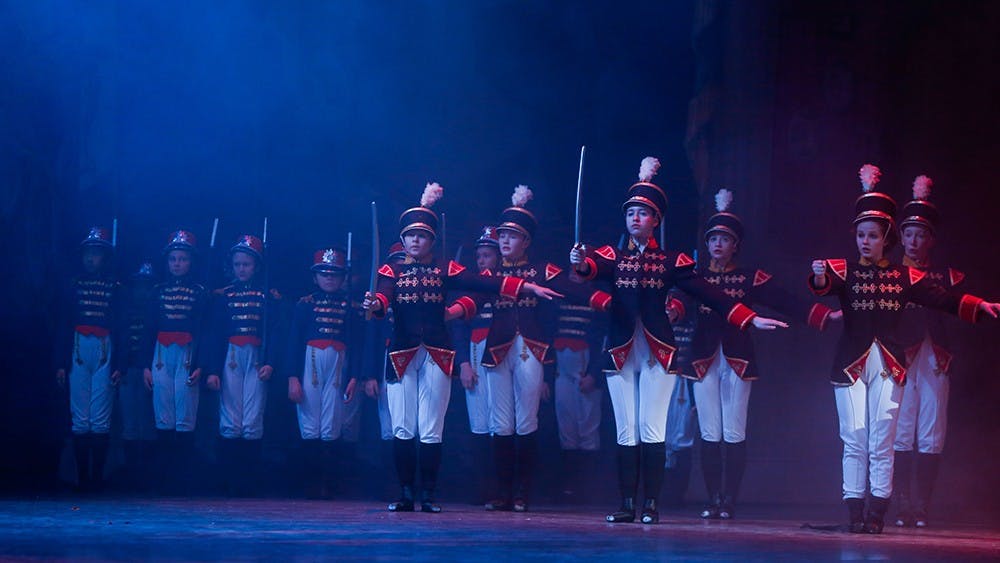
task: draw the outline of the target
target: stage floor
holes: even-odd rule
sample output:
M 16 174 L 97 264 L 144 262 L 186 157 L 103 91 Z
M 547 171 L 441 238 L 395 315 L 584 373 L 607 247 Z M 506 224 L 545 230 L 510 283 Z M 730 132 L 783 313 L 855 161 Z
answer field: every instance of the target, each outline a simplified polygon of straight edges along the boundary
M 443 514 L 390 514 L 382 503 L 354 501 L 313 501 L 274 499 L 136 498 L 120 497 L 66 498 L 0 501 L 0 557 L 3 561 L 64 559 L 78 561 L 121 560 L 325 560 L 576 560 L 582 558 L 605 558 L 609 560 L 669 560 L 810 561 L 892 559 L 911 561 L 1000 559 L 1000 532 L 995 528 L 944 525 L 924 531 L 902 530 L 889 526 L 883 536 L 862 536 L 802 529 L 803 522 L 837 524 L 842 511 L 822 510 L 828 521 L 823 522 L 799 508 L 744 507 L 736 520 L 724 523 L 699 521 L 693 509 L 665 512 L 659 525 L 603 523 L 603 508 L 555 508 L 542 506 L 527 514 L 491 513 L 469 505 L 445 504 Z

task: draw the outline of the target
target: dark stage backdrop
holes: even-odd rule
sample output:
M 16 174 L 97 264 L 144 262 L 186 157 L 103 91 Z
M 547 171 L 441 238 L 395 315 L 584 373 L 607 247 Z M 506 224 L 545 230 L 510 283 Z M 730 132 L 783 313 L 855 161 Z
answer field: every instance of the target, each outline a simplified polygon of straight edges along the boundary
M 903 202 L 913 177 L 924 172 L 936 180 L 935 198 L 948 218 L 939 249 L 993 297 L 1000 268 L 988 238 L 995 207 L 990 166 L 996 161 L 997 7 L 987 2 L 963 3 L 961 10 L 940 5 L 848 3 L 822 10 L 792 2 L 602 2 L 554 3 L 433 1 L 349 3 L 291 2 L 66 2 L 44 0 L 0 5 L 0 178 L 5 256 L 3 350 L 7 362 L 0 395 L 3 484 L 12 491 L 51 490 L 67 424 L 65 397 L 54 385 L 49 360 L 56 288 L 76 270 L 76 243 L 87 225 L 120 220 L 119 272 L 124 276 L 143 258 L 157 259 L 166 234 L 177 227 L 192 229 L 206 243 L 213 217 L 221 217 L 220 244 L 225 248 L 241 231 L 260 233 L 263 216 L 270 216 L 272 283 L 293 299 L 309 290 L 308 262 L 314 248 L 355 238 L 359 272 L 368 269 L 368 201 L 380 202 L 383 244 L 395 238 L 397 213 L 417 202 L 427 180 L 444 185 L 449 255 L 506 206 L 516 183 L 535 189 L 533 207 L 544 224 L 533 251 L 563 262 L 571 237 L 578 148 L 587 144 L 584 239 L 593 243 L 616 241 L 621 230 L 618 206 L 644 155 L 656 155 L 663 165 L 659 180 L 669 194 L 668 243 L 689 251 L 716 189 L 728 187 L 749 227 L 742 260 L 765 267 L 801 296 L 812 257 L 854 254 L 848 227 L 860 164 L 871 161 L 884 168 L 883 186 Z M 832 392 L 826 380 L 836 330 L 822 336 L 799 328 L 758 338 L 764 374 L 751 399 L 747 501 L 837 503 L 840 461 Z M 997 511 L 982 495 L 1000 485 L 992 444 L 997 442 L 995 327 L 962 331 L 965 344 L 952 386 L 952 427 L 937 502 Z M 470 460 L 461 456 L 467 425 L 457 386 L 448 420 L 445 471 L 456 484 Z M 295 438 L 293 412 L 279 384 L 270 397 L 269 445 L 276 458 Z M 605 418 L 605 497 L 613 496 L 612 421 Z M 368 411 L 363 458 L 384 465 Z M 544 445 L 557 448 L 550 404 L 543 411 Z M 200 444 L 210 451 L 213 427 L 202 419 Z M 558 479 L 554 452 L 543 485 L 555 487 Z M 696 472 L 690 497 L 703 497 Z

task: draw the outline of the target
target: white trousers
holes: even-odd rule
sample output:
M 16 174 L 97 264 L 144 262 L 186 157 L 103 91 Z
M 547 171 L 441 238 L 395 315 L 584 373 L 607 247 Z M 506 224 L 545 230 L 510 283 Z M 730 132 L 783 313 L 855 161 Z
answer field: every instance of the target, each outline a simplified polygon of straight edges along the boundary
M 379 386 L 379 392 L 377 400 L 378 413 L 380 425 L 380 436 L 382 440 L 392 440 L 394 436 L 392 420 L 389 410 L 389 402 L 387 390 L 388 386 L 383 376 Z
M 191 345 L 170 344 L 168 347 L 156 342 L 152 368 L 153 384 L 153 405 L 157 430 L 175 430 L 179 432 L 190 432 L 195 430 L 199 399 L 199 385 L 188 385 L 187 380 L 191 373 L 188 363 L 191 351 Z
M 304 369 L 301 379 L 303 394 L 302 400 L 296 407 L 301 438 L 307 440 L 321 439 L 329 442 L 338 439 L 341 433 L 344 404 L 341 395 L 342 382 L 341 376 L 344 354 L 331 346 L 324 349 L 306 346 Z
M 894 451 L 913 451 L 915 444 L 920 453 L 941 454 L 944 448 L 947 426 L 947 411 L 950 383 L 949 375 L 936 373 L 937 362 L 930 339 L 925 339 L 907 372 L 907 383 L 900 410 L 894 446 Z
M 490 432 L 498 436 L 525 435 L 535 432 L 538 427 L 538 410 L 544 377 L 543 366 L 527 347 L 522 336 L 518 335 L 503 361 L 495 367 L 487 367 L 486 372 L 490 405 Z
M 600 447 L 599 429 L 601 418 L 601 403 L 603 395 L 602 390 L 598 388 L 586 393 L 580 391 L 579 382 L 587 372 L 590 356 L 589 349 L 578 350 L 565 349 L 556 351 L 557 376 L 555 383 L 555 408 L 561 449 L 595 451 Z
M 641 324 L 637 322 L 632 348 L 621 371 L 608 374 L 607 383 L 614 411 L 617 433 L 617 444 L 627 446 L 636 446 L 639 442 L 648 443 L 665 442 L 665 434 L 671 396 L 677 382 L 677 376 L 666 371 L 652 355 Z
M 482 356 L 486 350 L 486 341 L 477 342 L 470 342 L 471 366 L 476 372 L 478 383 L 472 390 L 466 389 L 465 393 L 469 422 L 472 433 L 477 434 L 488 434 L 490 430 L 490 410 L 489 389 L 486 369 L 481 363 Z
M 114 394 L 114 390 L 110 380 L 111 370 L 109 363 L 112 353 L 112 345 L 110 337 L 87 336 L 75 334 L 77 352 L 72 359 L 73 363 L 68 376 L 70 391 L 70 405 L 73 434 L 95 433 L 104 434 L 109 433 Z
M 665 440 L 668 453 L 668 463 L 671 467 L 670 452 L 692 447 L 697 433 L 697 416 L 688 382 L 679 377 L 671 395 L 666 428 Z
M 725 358 L 721 343 L 714 359 L 703 379 L 694 383 L 694 392 L 698 420 L 702 439 L 706 441 L 736 443 L 743 442 L 746 438 L 747 414 L 751 388 L 751 382 L 742 380 L 735 372 Z
M 864 498 L 868 483 L 872 495 L 889 499 L 892 492 L 893 448 L 900 403 L 904 390 L 889 377 L 882 377 L 886 370 L 883 357 L 877 345 L 873 344 L 861 377 L 853 385 L 834 387 L 841 438 L 844 445 L 843 458 L 843 498 Z
M 152 440 L 156 438 L 152 396 L 150 392 L 145 385 L 142 368 L 130 368 L 121 380 L 118 389 L 118 398 L 122 421 L 122 440 Z
M 422 443 L 440 443 L 442 439 L 444 420 L 450 398 L 451 388 L 450 377 L 442 371 L 427 352 L 425 348 L 421 347 L 411 361 L 403 375 L 397 382 L 387 384 L 387 396 L 394 437 L 405 440 L 419 438 Z
M 223 373 L 220 397 L 220 433 L 224 438 L 231 439 L 241 438 L 251 440 L 261 439 L 263 435 L 263 422 L 267 396 L 267 382 L 259 380 L 257 364 L 258 347 L 253 345 L 237 346 L 230 343 Z

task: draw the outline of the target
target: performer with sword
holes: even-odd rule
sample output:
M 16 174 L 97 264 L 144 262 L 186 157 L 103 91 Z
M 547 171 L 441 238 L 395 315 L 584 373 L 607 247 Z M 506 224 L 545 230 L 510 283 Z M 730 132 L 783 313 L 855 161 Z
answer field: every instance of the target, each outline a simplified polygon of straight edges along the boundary
M 280 323 L 279 307 L 282 299 L 277 291 L 269 288 L 263 271 L 265 246 L 262 240 L 246 233 L 230 248 L 229 259 L 234 279 L 231 284 L 216 290 L 211 322 L 213 336 L 206 365 L 210 374 L 205 382 L 209 388 L 220 392 L 220 457 L 224 462 L 224 478 L 230 493 L 243 494 L 251 491 L 260 462 L 268 381 L 273 373 L 276 358 L 274 343 L 266 341 L 271 335 L 283 333 L 275 326 Z
M 667 310 L 668 293 L 675 285 L 718 311 L 731 323 L 742 328 L 751 324 L 764 330 L 787 326 L 782 322 L 757 316 L 753 310 L 735 301 L 694 274 L 694 261 L 685 254 L 661 249 L 654 236 L 655 230 L 663 220 L 667 199 L 663 190 L 651 181 L 659 167 L 659 160 L 648 156 L 640 166 L 639 180 L 630 187 L 622 207 L 629 238 L 626 248 L 619 251 L 608 245 L 589 253 L 577 242 L 570 251 L 570 261 L 576 271 L 586 279 L 611 281 L 609 352 L 611 363 L 605 370 L 616 421 L 618 446 L 619 486 L 622 497 L 621 508 L 605 517 L 608 522 L 633 522 L 636 517 L 636 500 L 641 465 L 645 491 L 640 520 L 647 524 L 659 522 L 658 499 L 662 485 L 665 460 L 665 433 L 670 397 L 677 380 L 673 360 L 676 349 Z
M 438 215 L 429 208 L 441 198 L 444 190 L 435 182 L 426 185 L 420 206 L 406 210 L 400 217 L 399 231 L 407 256 L 402 264 L 385 264 L 377 268 L 373 265 L 373 277 L 363 305 L 370 315 L 383 317 L 392 305 L 395 317 L 393 335 L 389 356 L 391 369 L 386 372 L 388 404 L 393 426 L 395 464 L 401 487 L 401 499 L 388 505 L 390 511 L 414 511 L 414 487 L 418 454 L 415 441 L 420 440 L 421 511 L 431 513 L 442 511 L 434 499 L 438 469 L 441 461 L 441 441 L 445 414 L 450 396 L 455 353 L 452 349 L 445 323 L 446 313 L 445 295 L 449 290 L 458 289 L 501 294 L 513 298 L 521 294 L 532 294 L 545 300 L 560 296 L 554 291 L 516 277 L 486 277 L 470 272 L 452 260 L 446 263 L 435 258 L 432 251 L 438 232 Z M 464 296 L 453 304 L 448 315 L 470 318 L 476 313 L 475 301 Z M 374 248 L 378 249 L 376 205 L 372 202 Z

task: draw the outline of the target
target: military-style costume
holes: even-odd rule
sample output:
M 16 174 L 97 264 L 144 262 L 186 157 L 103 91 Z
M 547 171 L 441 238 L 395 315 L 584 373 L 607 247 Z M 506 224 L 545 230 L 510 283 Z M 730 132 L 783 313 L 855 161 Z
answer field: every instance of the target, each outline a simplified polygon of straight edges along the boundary
M 139 488 L 146 487 L 146 468 L 151 464 L 153 451 L 151 445 L 155 443 L 156 433 L 151 392 L 144 382 L 144 370 L 149 368 L 145 355 L 145 340 L 150 306 L 154 293 L 154 276 L 152 264 L 147 262 L 140 265 L 139 269 L 133 273 L 123 296 L 124 312 L 121 318 L 123 325 L 119 333 L 119 346 L 125 356 L 125 372 L 119 381 L 118 396 L 122 425 L 121 434 L 125 459 L 123 471 L 126 481 Z
M 493 301 L 493 317 L 487 338 L 482 363 L 486 368 L 486 380 L 489 387 L 490 414 L 499 497 L 486 505 L 489 510 L 526 510 L 537 453 L 538 410 L 544 379 L 543 364 L 551 361 L 551 338 L 554 312 L 550 303 L 543 303 L 533 295 L 513 297 L 505 295 Z M 596 299 L 608 299 L 608 294 L 569 280 L 568 272 L 551 263 L 533 263 L 524 255 L 515 262 L 503 257 L 493 276 L 518 278 L 550 287 L 579 304 L 587 304 Z M 527 186 L 518 186 L 512 198 L 513 205 L 502 212 L 497 231 L 509 230 L 517 232 L 528 239 L 533 239 L 537 226 L 537 219 L 525 206 L 532 194 Z M 515 466 L 517 470 L 517 482 L 515 491 Z
M 900 408 L 895 441 L 894 490 L 898 500 L 897 526 L 926 527 L 928 506 L 936 479 L 946 436 L 951 361 L 954 354 L 948 328 L 952 321 L 941 313 L 909 302 L 903 311 L 899 338 L 904 350 L 904 360 L 907 367 L 907 385 Z M 920 175 L 913 184 L 913 199 L 904 206 L 900 222 L 900 232 L 909 227 L 924 228 L 928 237 L 934 237 L 940 220 L 937 208 L 929 199 L 932 180 Z M 952 291 L 960 291 L 966 276 L 961 271 L 948 267 L 917 262 L 905 255 L 902 265 L 925 273 L 927 279 Z M 910 487 L 915 477 L 915 487 Z
M 230 250 L 230 260 L 235 252 L 242 252 L 255 258 L 257 265 L 255 276 L 246 282 L 235 281 L 229 285 L 214 291 L 211 319 L 212 339 L 207 345 L 209 355 L 206 364 L 209 374 L 220 374 L 219 429 L 221 438 L 219 456 L 223 464 L 223 478 L 231 493 L 240 494 L 251 492 L 259 465 L 269 382 L 260 378 L 260 369 L 267 365 L 278 371 L 277 360 L 285 351 L 280 342 L 282 319 L 282 297 L 275 289 L 267 289 L 260 280 L 263 263 L 263 243 L 253 235 L 243 235 Z
M 66 316 L 60 323 L 61 336 L 56 354 L 58 369 L 68 369 L 71 419 L 78 474 L 78 485 L 82 488 L 99 488 L 102 481 L 107 452 L 114 393 L 113 375 L 123 367 L 119 346 L 114 345 L 120 325 L 120 285 L 110 273 L 113 248 L 110 234 L 105 228 L 93 227 L 81 244 L 81 249 L 96 248 L 105 252 L 104 262 L 100 271 L 90 274 L 82 274 L 73 279 L 63 298 L 61 309 Z
M 516 296 L 524 284 L 523 279 L 480 276 L 453 262 L 445 262 L 431 257 L 425 262 L 418 262 L 409 256 L 400 264 L 386 263 L 378 269 L 377 291 L 373 297 L 382 304 L 376 316 L 384 316 L 391 306 L 394 316 L 392 341 L 390 345 L 386 392 L 394 437 L 394 454 L 402 491 L 401 499 L 388 507 L 392 511 L 413 511 L 413 485 L 415 478 L 417 454 L 415 438 L 421 442 L 420 465 L 422 484 L 422 511 L 440 512 L 433 499 L 441 456 L 441 443 L 445 413 L 449 402 L 455 355 L 445 323 L 445 296 L 450 291 L 459 289 Z M 435 237 L 438 221 L 436 214 L 428 207 L 440 197 L 442 189 L 436 184 L 428 184 L 421 206 L 406 210 L 400 217 L 400 235 L 419 230 Z M 475 300 L 463 296 L 458 301 L 467 319 L 476 314 Z
M 808 283 L 815 294 L 837 296 L 844 316 L 844 331 L 837 346 L 831 377 L 834 389 L 840 423 L 840 435 L 844 444 L 843 463 L 843 497 L 848 505 L 852 531 L 880 533 L 889 498 L 892 492 L 893 452 L 899 409 L 907 376 L 904 342 L 900 340 L 899 325 L 907 304 L 912 303 L 955 314 L 964 320 L 975 322 L 981 298 L 952 291 L 932 282 L 922 270 L 893 264 L 884 258 L 875 264 L 865 260 L 850 262 L 844 259 L 826 259 L 826 284 L 818 288 L 812 275 Z M 877 168 L 866 165 L 861 172 L 865 193 L 857 199 L 855 225 L 865 221 L 875 221 L 884 226 L 887 239 L 895 234 L 895 201 L 886 194 L 871 190 L 877 180 Z M 866 490 L 873 495 L 867 517 L 863 514 Z
M 305 443 L 306 479 L 319 485 L 319 496 L 326 496 L 330 469 L 333 457 L 332 442 L 340 438 L 346 405 L 343 397 L 350 375 L 346 373 L 348 325 L 350 310 L 349 297 L 343 288 L 333 293 L 320 289 L 299 299 L 294 308 L 287 342 L 288 348 L 285 366 L 290 374 L 289 379 L 298 379 L 303 396 L 296 406 L 300 434 Z M 345 252 L 338 248 L 326 248 L 315 252 L 311 272 L 318 273 L 346 275 Z
M 742 329 L 752 322 L 755 313 L 697 275 L 694 270 L 695 262 L 684 253 L 661 249 L 654 239 L 638 241 L 631 239 L 621 252 L 610 246 L 604 246 L 589 254 L 579 269 L 584 278 L 611 282 L 609 349 L 609 363 L 606 368 L 608 391 L 611 397 L 616 419 L 620 486 L 623 501 L 621 510 L 608 516 L 609 522 L 634 521 L 640 456 L 645 487 L 645 500 L 642 519 L 646 524 L 658 521 L 657 501 L 662 484 L 665 459 L 665 433 L 671 396 L 677 380 L 674 359 L 676 348 L 667 312 L 668 292 L 676 286 L 716 311 L 728 322 Z M 639 182 L 630 187 L 623 211 L 633 206 L 645 206 L 662 218 L 667 202 L 663 190 L 651 181 L 659 164 L 655 159 L 646 158 L 640 170 Z
M 720 315 L 703 304 L 697 308 L 697 319 L 693 342 L 691 369 L 684 374 L 697 380 L 693 388 L 701 434 L 701 464 L 710 503 L 701 512 L 701 518 L 732 518 L 746 463 L 746 421 L 752 382 L 759 377 L 750 334 L 727 323 Z M 734 262 L 721 266 L 713 261 L 701 275 L 706 281 L 734 299 L 749 306 L 760 304 L 792 315 L 818 329 L 823 328 L 831 310 L 821 303 L 806 303 L 778 287 L 770 274 L 763 270 L 738 266 Z M 716 213 L 708 220 L 704 238 L 707 244 L 713 235 L 727 235 L 738 245 L 743 240 L 744 229 L 742 220 L 729 210 L 733 195 L 727 190 L 721 190 L 716 196 Z

